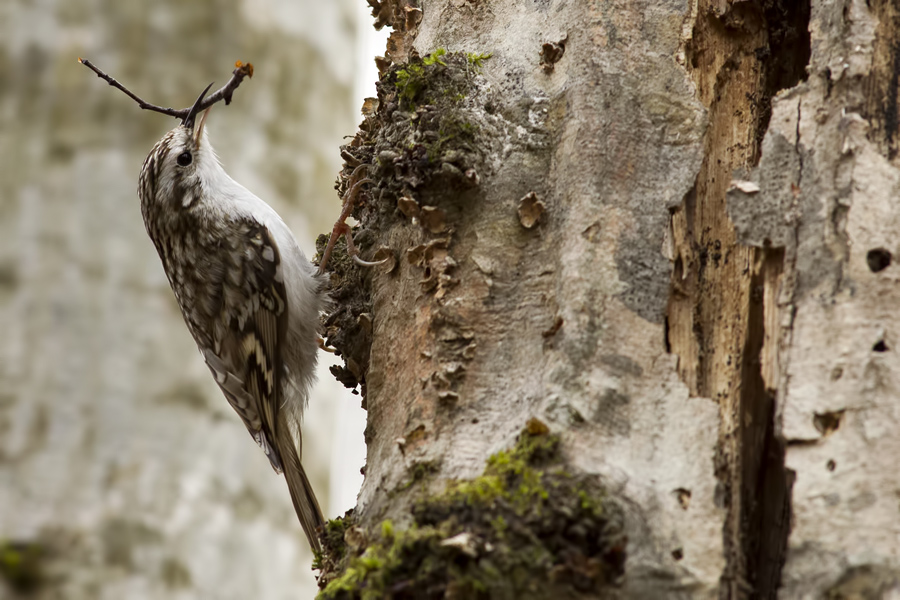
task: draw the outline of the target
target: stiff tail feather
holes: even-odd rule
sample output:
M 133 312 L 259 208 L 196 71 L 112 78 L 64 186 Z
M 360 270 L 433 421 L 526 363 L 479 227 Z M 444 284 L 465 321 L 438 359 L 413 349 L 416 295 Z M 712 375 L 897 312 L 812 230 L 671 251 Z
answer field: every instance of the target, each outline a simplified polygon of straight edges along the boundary
M 306 475 L 289 430 L 284 418 L 278 419 L 276 438 L 279 452 L 281 456 L 284 474 L 297 516 L 311 547 L 314 552 L 320 552 L 321 550 L 317 529 L 325 526 L 325 520 L 311 485 Z

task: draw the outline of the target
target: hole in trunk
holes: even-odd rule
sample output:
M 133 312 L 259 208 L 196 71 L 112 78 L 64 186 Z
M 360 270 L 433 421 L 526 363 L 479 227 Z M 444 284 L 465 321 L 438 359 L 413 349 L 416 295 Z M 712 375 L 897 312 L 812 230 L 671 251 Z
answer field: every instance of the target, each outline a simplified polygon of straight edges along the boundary
M 877 273 L 887 268 L 891 264 L 892 258 L 891 252 L 883 248 L 876 248 L 867 252 L 867 264 L 871 271 Z

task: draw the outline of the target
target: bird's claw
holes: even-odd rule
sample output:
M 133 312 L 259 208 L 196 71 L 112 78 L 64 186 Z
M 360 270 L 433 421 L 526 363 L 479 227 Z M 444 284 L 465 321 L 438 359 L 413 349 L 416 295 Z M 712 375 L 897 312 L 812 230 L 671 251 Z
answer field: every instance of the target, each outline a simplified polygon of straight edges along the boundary
M 317 343 L 318 347 L 324 351 L 328 352 L 333 354 L 337 352 L 336 349 L 332 348 L 328 346 L 325 340 L 322 336 L 317 336 Z
M 366 170 L 367 165 L 361 163 L 353 172 L 350 177 L 350 183 L 347 190 L 342 199 L 343 205 L 339 218 L 336 222 L 319 264 L 319 274 L 324 273 L 335 244 L 341 234 L 345 234 L 348 245 L 348 251 L 359 266 L 374 266 L 381 263 L 371 263 L 363 261 L 356 256 L 357 252 L 353 242 L 349 227 L 345 222 L 352 212 L 356 197 L 359 193 L 362 186 L 373 183 L 372 179 L 364 178 L 357 180 L 356 178 Z
M 355 264 L 365 267 L 375 267 L 384 264 L 389 259 L 385 258 L 377 261 L 366 261 L 362 259 L 357 255 L 353 253 L 352 258 Z

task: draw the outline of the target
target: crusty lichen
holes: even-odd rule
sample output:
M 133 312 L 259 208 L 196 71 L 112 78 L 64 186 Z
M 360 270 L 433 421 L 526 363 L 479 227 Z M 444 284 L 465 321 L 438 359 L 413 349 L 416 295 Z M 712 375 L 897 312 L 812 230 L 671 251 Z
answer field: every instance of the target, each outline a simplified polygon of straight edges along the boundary
M 550 434 L 543 425 L 524 429 L 513 448 L 491 456 L 482 475 L 472 480 L 451 482 L 441 494 L 425 494 L 413 505 L 411 526 L 401 530 L 388 520 L 372 533 L 370 542 L 330 562 L 335 568 L 322 574 L 320 600 L 395 598 L 449 598 L 495 599 L 569 597 L 601 592 L 622 573 L 625 559 L 625 543 L 618 510 L 593 477 L 572 475 L 562 470 L 558 436 Z
M 352 389 L 365 381 L 363 365 L 368 363 L 371 340 L 370 332 L 361 323 L 359 317 L 371 310 L 368 297 L 360 292 L 359 271 L 347 253 L 347 244 L 342 236 L 336 244 L 328 265 L 328 272 L 330 279 L 328 290 L 332 310 L 323 321 L 324 336 L 327 342 L 337 348 L 339 354 L 345 357 L 345 365 L 333 365 L 328 368 L 337 381 Z M 317 260 L 321 260 L 321 256 L 328 241 L 328 235 L 323 234 L 317 237 L 316 245 L 318 252 Z
M 339 194 L 347 193 L 351 173 L 360 165 L 368 165 L 364 176 L 372 181 L 358 197 L 353 214 L 360 224 L 353 236 L 363 258 L 372 260 L 378 243 L 389 243 L 391 229 L 395 227 L 419 227 L 426 242 L 432 236 L 446 236 L 465 207 L 477 194 L 480 178 L 488 174 L 485 157 L 501 137 L 495 130 L 499 119 L 484 108 L 492 103 L 489 87 L 480 73 L 489 54 L 451 52 L 439 49 L 424 57 L 412 56 L 407 63 L 393 65 L 382 74 L 377 86 L 378 97 L 352 142 L 341 148 L 345 164 L 337 186 Z M 345 367 L 331 367 L 339 381 L 350 387 L 365 383 L 371 336 L 359 327 L 359 316 L 372 311 L 369 282 L 378 269 L 360 269 L 346 258 L 346 245 L 341 240 L 331 256 L 329 267 L 334 311 L 325 322 L 325 337 L 345 360 Z M 397 207 L 402 198 L 417 210 L 415 215 L 405 213 Z M 321 253 L 328 238 L 321 236 L 316 245 Z M 435 285 L 427 290 L 436 295 L 442 294 L 443 287 Z M 406 248 L 391 248 L 399 256 Z M 443 275 L 446 270 L 435 268 L 434 272 Z
M 381 191 L 381 201 L 388 202 L 393 210 L 400 195 L 433 182 L 464 188 L 472 187 L 473 181 L 465 176 L 466 170 L 481 167 L 481 154 L 476 140 L 484 114 L 482 92 L 485 86 L 479 76 L 486 55 L 451 53 L 440 48 L 428 56 L 411 58 L 407 64 L 395 67 L 384 74 L 379 83 L 379 110 L 376 118 L 381 118 L 381 127 L 374 141 L 373 155 Z

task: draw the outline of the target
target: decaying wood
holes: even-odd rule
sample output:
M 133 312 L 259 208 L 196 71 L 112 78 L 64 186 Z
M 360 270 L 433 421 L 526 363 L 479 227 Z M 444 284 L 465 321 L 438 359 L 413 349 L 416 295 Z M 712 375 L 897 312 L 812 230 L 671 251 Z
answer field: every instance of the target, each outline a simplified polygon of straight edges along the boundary
M 900 405 L 892 374 L 897 368 L 890 341 L 897 325 L 895 276 L 887 262 L 895 247 L 898 223 L 895 199 L 898 183 L 893 143 L 897 123 L 896 76 L 889 65 L 896 64 L 897 9 L 890 2 L 849 2 L 840 4 L 812 3 L 810 27 L 812 53 L 807 81 L 777 96 L 758 167 L 750 177 L 762 191 L 752 196 L 733 189 L 727 201 L 741 243 L 761 248 L 782 247 L 785 253 L 783 284 L 777 299 L 777 314 L 767 321 L 766 335 L 774 348 L 763 355 L 766 386 L 776 392 L 776 425 L 787 445 L 785 465 L 795 479 L 791 501 L 791 528 L 782 580 L 782 597 L 888 597 L 900 588 L 900 529 L 896 498 L 900 474 L 893 464 L 898 452 L 897 437 L 887 432 L 900 415 Z
M 808 8 L 796 3 L 739 3 L 699 2 L 690 38 L 687 43 L 685 61 L 697 85 L 698 96 L 710 112 L 704 155 L 695 186 L 672 216 L 674 254 L 673 291 L 669 300 L 667 337 L 671 351 L 679 357 L 679 372 L 694 394 L 712 399 L 719 406 L 720 418 L 716 471 L 727 512 L 723 529 L 726 558 L 723 586 L 729 597 L 741 597 L 748 586 L 767 598 L 777 588 L 788 521 L 790 475 L 783 470 L 783 445 L 774 428 L 774 400 L 762 377 L 764 347 L 767 315 L 774 315 L 784 256 L 782 249 L 756 248 L 739 243 L 726 207 L 726 193 L 733 185 L 733 174 L 753 167 L 760 158 L 760 143 L 770 118 L 770 100 L 774 93 L 803 79 L 809 54 L 809 39 L 805 32 L 809 17 Z M 778 356 L 767 347 L 772 359 Z

